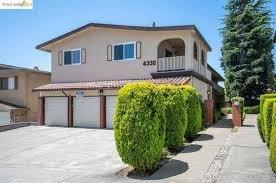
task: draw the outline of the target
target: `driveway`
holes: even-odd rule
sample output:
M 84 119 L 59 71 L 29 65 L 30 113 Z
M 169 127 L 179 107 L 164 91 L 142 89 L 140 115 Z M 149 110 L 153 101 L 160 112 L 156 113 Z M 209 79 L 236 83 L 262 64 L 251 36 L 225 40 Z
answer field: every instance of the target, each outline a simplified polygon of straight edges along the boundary
M 118 155 L 115 146 L 113 135 L 113 130 L 92 129 L 70 128 L 39 126 L 29 126 L 23 128 L 2 132 L 0 132 L 0 172 L 1 182 L 29 182 L 85 182 L 86 177 L 93 182 L 105 182 L 116 181 L 120 182 L 120 178 L 113 174 L 125 167 Z

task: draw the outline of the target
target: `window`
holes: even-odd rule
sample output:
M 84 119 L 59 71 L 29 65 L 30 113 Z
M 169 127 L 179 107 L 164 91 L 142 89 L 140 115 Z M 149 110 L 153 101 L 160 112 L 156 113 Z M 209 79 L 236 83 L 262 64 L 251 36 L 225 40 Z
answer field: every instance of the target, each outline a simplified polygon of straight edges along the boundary
M 198 50 L 197 45 L 194 41 L 193 52 L 193 58 L 196 60 L 198 60 Z
M 201 64 L 204 65 L 205 65 L 205 53 L 202 49 L 201 51 Z
M 64 51 L 64 55 L 63 62 L 64 60 L 63 64 L 66 65 L 71 65 L 80 64 L 81 62 L 81 50 L 79 49 L 75 50 L 72 50 Z
M 0 90 L 12 90 L 17 89 L 17 77 L 7 77 L 3 78 L 0 78 Z
M 8 79 L 10 78 L 2 78 L 0 79 L 1 83 L 1 90 L 8 90 Z
M 118 44 L 114 45 L 114 60 L 125 60 L 134 59 L 135 57 L 135 43 L 125 43 L 121 44 Z

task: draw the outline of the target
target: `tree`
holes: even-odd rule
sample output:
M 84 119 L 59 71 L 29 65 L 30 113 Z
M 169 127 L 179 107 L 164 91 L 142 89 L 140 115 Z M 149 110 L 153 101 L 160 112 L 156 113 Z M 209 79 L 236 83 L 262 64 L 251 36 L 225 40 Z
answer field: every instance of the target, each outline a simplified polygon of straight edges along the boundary
M 265 93 L 266 89 L 273 84 L 273 75 L 274 65 L 272 53 L 273 45 L 273 31 L 271 27 L 271 10 L 266 6 L 269 1 L 267 0 L 229 0 L 225 7 L 226 13 L 224 20 L 224 26 L 221 32 L 223 37 L 223 45 L 221 50 L 222 54 L 221 61 L 221 65 L 225 73 L 226 78 L 225 83 L 226 94 L 228 98 L 239 96 L 244 97 L 246 105 L 256 105 L 259 99 L 258 99 L 261 94 Z

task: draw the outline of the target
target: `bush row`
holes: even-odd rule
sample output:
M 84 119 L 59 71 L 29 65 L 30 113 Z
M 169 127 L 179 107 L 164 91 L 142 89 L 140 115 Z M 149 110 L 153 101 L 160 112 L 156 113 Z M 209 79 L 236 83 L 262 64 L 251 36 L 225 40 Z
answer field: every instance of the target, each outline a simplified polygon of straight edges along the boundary
M 199 97 L 196 90 L 190 86 L 182 86 L 180 87 L 168 85 L 163 85 L 159 86 L 146 82 L 138 82 L 125 85 L 119 92 L 114 121 L 115 139 L 117 150 L 123 162 L 130 165 L 140 172 L 144 173 L 152 170 L 157 166 L 162 154 L 163 147 L 172 148 L 176 148 L 182 145 L 184 137 L 193 137 L 202 127 L 202 111 Z
M 276 121 L 276 94 L 265 94 L 260 96 L 260 113 L 257 118 L 257 121 L 259 132 L 263 140 L 267 144 L 269 149 L 270 149 L 270 161 L 273 171 L 276 171 Z
M 276 102 L 274 102 L 273 107 L 272 122 L 272 126 L 270 142 L 270 163 L 273 171 L 276 172 Z
M 260 111 L 259 106 L 245 106 L 244 108 L 244 112 L 247 114 L 258 114 Z
M 263 105 L 265 100 L 269 98 L 276 98 L 276 93 L 272 93 L 274 94 L 265 94 L 260 96 L 260 107 L 259 105 L 260 109 L 260 118 L 262 122 L 263 120 Z

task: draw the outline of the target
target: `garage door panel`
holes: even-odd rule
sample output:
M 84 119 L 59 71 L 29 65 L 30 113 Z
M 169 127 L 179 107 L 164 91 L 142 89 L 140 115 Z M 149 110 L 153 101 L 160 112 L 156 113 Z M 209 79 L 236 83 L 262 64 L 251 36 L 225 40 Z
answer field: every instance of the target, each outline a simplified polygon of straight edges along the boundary
M 99 105 L 100 101 L 99 97 L 76 97 L 74 98 L 73 107 L 73 120 L 74 126 L 79 127 L 84 127 L 99 128 L 100 126 L 100 107 Z
M 113 124 L 115 112 L 117 99 L 117 96 L 107 96 L 106 99 L 106 128 L 113 128 Z
M 61 126 L 68 126 L 68 101 L 67 97 L 46 97 L 45 100 L 45 123 L 46 125 Z

